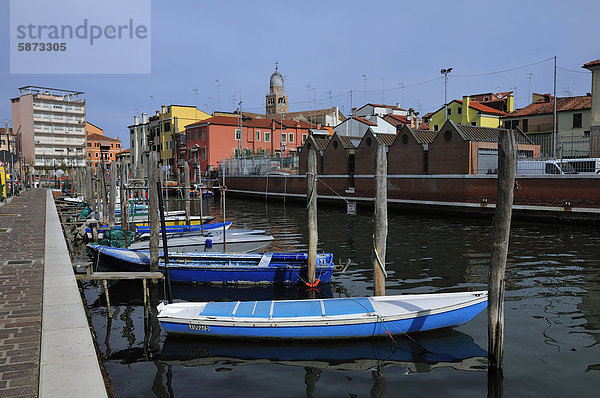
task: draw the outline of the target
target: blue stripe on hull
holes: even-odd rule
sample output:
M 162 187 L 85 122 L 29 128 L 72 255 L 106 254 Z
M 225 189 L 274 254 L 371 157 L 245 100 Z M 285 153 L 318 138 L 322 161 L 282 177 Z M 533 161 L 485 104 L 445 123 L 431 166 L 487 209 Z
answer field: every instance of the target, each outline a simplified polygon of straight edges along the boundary
M 361 324 L 327 326 L 267 327 L 249 327 L 209 326 L 207 330 L 190 330 L 187 324 L 164 321 L 160 322 L 168 334 L 184 334 L 197 336 L 214 337 L 248 338 L 255 339 L 326 339 L 349 338 L 383 337 L 388 331 L 394 334 L 419 332 L 461 325 L 472 319 L 487 307 L 487 301 L 463 308 L 443 313 L 395 321 L 376 322 Z

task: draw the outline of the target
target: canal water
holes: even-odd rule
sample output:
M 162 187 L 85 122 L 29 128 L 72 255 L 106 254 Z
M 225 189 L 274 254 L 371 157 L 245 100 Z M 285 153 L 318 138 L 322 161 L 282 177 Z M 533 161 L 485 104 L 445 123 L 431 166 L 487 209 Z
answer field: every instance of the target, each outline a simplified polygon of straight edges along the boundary
M 145 317 L 140 281 L 122 281 L 109 285 L 112 315 L 109 319 L 100 283 L 87 282 L 83 285 L 101 358 L 114 395 L 118 397 L 187 397 L 191 396 L 258 397 L 324 397 L 443 396 L 480 397 L 488 395 L 487 344 L 487 320 L 485 311 L 469 323 L 453 329 L 413 336 L 398 336 L 393 340 L 308 344 L 284 344 L 172 338 L 167 338 L 154 317 Z M 587 396 L 600 388 L 600 231 L 586 227 L 525 223 L 512 225 L 506 280 L 504 378 L 501 387 L 491 389 L 496 396 L 516 397 L 563 396 Z M 390 213 L 386 263 L 388 274 L 385 291 L 389 294 L 449 292 L 486 289 L 492 234 L 491 221 Z M 318 294 L 324 297 L 366 296 L 372 294 L 372 258 L 373 210 L 358 208 L 358 215 L 347 215 L 341 208 L 321 207 L 319 211 L 319 251 L 333 252 L 336 262 L 351 263 L 345 273 L 336 275 L 331 285 L 322 285 Z M 263 229 L 276 238 L 267 251 L 306 251 L 308 242 L 307 213 L 302 205 L 233 198 L 227 198 L 227 219 L 233 222 L 233 227 Z M 180 300 L 233 300 L 307 297 L 302 287 L 216 287 L 173 285 L 173 295 Z M 222 215 L 218 202 L 204 201 L 204 211 L 220 220 Z M 154 295 L 163 298 L 163 285 L 154 289 Z

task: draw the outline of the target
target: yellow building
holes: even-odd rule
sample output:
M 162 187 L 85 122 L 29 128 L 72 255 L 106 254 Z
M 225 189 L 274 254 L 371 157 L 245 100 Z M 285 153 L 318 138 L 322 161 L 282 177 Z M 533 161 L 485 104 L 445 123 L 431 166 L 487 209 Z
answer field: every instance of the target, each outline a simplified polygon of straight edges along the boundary
M 477 101 L 472 100 L 469 96 L 463 96 L 463 100 L 453 100 L 447 106 L 448 115 L 447 119 L 450 119 L 457 124 L 497 128 L 501 127 L 501 122 L 500 117 L 506 115 L 506 112 L 493 108 Z M 432 114 L 430 122 L 430 128 L 434 131 L 438 131 L 446 120 L 445 113 L 445 107 L 442 107 Z M 509 113 L 514 109 L 514 99 L 511 94 L 507 99 L 507 106 Z
M 211 117 L 212 116 L 200 110 L 193 106 L 177 105 L 172 105 L 166 106 L 162 105 L 161 112 L 154 117 L 150 118 L 151 124 L 151 129 L 157 121 L 160 132 L 159 138 L 160 144 L 160 156 L 163 165 L 174 165 L 174 155 L 173 151 L 177 145 L 174 141 L 173 133 L 182 133 L 185 137 L 185 126 Z

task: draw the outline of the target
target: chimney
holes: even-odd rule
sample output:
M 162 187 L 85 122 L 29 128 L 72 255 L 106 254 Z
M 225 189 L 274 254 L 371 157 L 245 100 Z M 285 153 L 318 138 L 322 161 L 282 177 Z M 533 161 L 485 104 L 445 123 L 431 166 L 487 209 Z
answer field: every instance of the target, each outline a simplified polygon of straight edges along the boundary
M 466 125 L 470 125 L 470 111 L 469 113 L 470 105 L 470 96 L 466 95 L 468 96 L 463 96 L 462 116 L 461 120 L 461 124 Z
M 167 112 L 164 111 L 166 110 L 166 106 L 165 105 L 161 105 L 161 111 L 162 109 L 161 113 L 163 114 Z
M 139 123 L 139 117 L 140 116 L 136 115 L 134 117 L 134 125 L 138 125 Z
M 409 113 L 410 128 L 414 129 L 415 127 L 415 121 L 414 108 L 410 107 L 408 111 Z
M 419 129 L 420 122 L 420 118 L 417 116 L 414 117 L 415 123 L 415 129 Z
M 148 118 L 147 113 L 143 112 L 142 115 L 142 124 L 144 124 L 148 122 Z

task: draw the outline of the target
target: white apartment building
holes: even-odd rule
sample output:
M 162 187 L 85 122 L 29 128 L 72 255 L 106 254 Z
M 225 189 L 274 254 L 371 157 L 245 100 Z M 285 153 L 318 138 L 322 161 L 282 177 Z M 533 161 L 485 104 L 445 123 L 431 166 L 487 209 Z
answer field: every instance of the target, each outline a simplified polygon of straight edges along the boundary
M 20 96 L 11 100 L 13 130 L 17 137 L 18 149 L 21 154 L 24 164 L 30 168 L 30 174 L 35 170 L 35 175 L 53 175 L 55 171 L 63 166 L 70 167 L 81 167 L 86 165 L 86 104 L 83 98 L 83 92 L 35 86 L 27 86 L 19 88 Z

